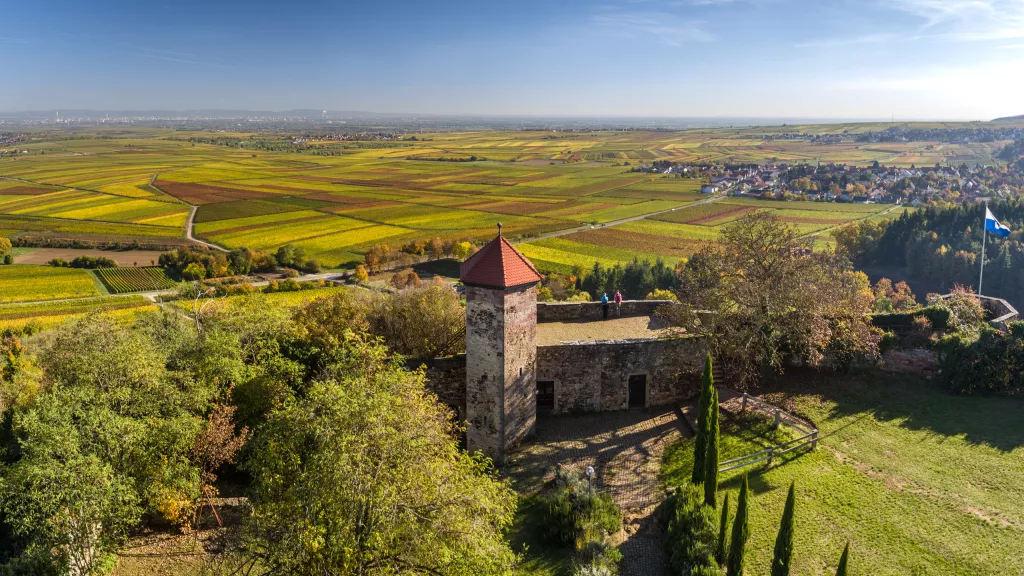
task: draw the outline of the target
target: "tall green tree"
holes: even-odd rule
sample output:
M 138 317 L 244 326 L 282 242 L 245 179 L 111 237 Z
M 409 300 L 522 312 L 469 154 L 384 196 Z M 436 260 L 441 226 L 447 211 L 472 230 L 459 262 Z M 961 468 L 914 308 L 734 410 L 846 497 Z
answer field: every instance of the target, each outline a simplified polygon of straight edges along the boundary
M 713 508 L 716 507 L 718 485 L 719 463 L 719 441 L 720 437 L 719 418 L 719 399 L 717 389 L 711 387 L 711 401 L 708 408 L 709 416 L 709 421 L 705 451 L 706 455 L 704 469 L 704 484 L 705 504 Z
M 795 483 L 791 483 L 775 545 L 774 554 L 771 571 L 772 576 L 788 576 L 790 571 L 793 547 L 795 508 Z
M 727 548 L 726 539 L 726 535 L 728 528 L 729 498 L 729 494 L 727 493 L 722 507 L 715 558 L 719 565 L 724 564 L 726 557 Z
M 702 375 L 696 435 L 694 445 L 694 460 L 691 481 L 694 485 L 703 483 L 705 479 L 704 469 L 706 458 L 706 449 L 710 420 L 709 411 L 714 390 L 711 353 L 706 354 L 704 369 Z
M 728 576 L 742 576 L 744 570 L 745 554 L 745 545 L 749 537 L 749 489 L 747 477 L 744 476 L 740 492 L 737 512 L 733 522 L 732 532 L 728 555 L 727 572 Z
M 321 380 L 312 382 L 302 396 L 274 411 L 253 438 L 250 458 L 245 467 L 253 476 L 250 502 L 253 512 L 240 535 L 240 546 L 229 562 L 258 567 L 256 573 L 307 576 L 330 574 L 387 575 L 400 574 L 441 574 L 458 576 L 510 574 L 516 558 L 503 536 L 514 516 L 516 498 L 507 481 L 497 479 L 488 461 L 471 456 L 459 448 L 457 430 L 449 413 L 425 387 L 423 373 L 406 371 L 400 358 L 390 358 L 386 348 L 351 335 L 334 357 L 338 360 L 323 370 Z
M 847 576 L 847 568 L 849 552 L 849 543 L 847 543 L 841 556 L 837 570 L 836 576 Z

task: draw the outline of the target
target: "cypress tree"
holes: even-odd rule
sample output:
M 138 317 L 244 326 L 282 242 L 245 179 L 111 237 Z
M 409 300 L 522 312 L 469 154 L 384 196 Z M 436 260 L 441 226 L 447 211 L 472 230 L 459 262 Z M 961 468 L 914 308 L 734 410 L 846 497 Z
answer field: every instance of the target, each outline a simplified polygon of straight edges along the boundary
M 698 418 L 694 448 L 694 459 L 691 483 L 695 485 L 700 484 L 704 481 L 704 465 L 706 457 L 706 449 L 708 421 L 708 411 L 711 400 L 711 395 L 714 390 L 712 371 L 712 362 L 710 352 L 706 356 L 704 370 L 702 376 L 702 384 L 698 412 Z
M 791 561 L 793 548 L 795 505 L 795 484 L 791 483 L 775 545 L 774 554 L 771 571 L 771 576 L 788 576 L 790 572 Z
M 740 492 L 737 512 L 733 522 L 731 540 L 728 553 L 727 572 L 728 576 L 743 576 L 744 566 L 745 544 L 749 536 L 749 513 L 748 509 L 749 503 L 749 490 L 747 477 L 744 475 Z
M 849 543 L 847 543 L 841 556 L 836 574 L 836 576 L 847 576 L 847 569 L 849 550 Z
M 711 401 L 709 408 L 709 427 L 705 450 L 706 454 L 704 473 L 705 504 L 713 508 L 716 507 L 718 482 L 720 428 L 719 427 L 719 399 L 717 390 L 712 387 Z
M 728 527 L 729 493 L 726 494 L 721 514 L 720 522 L 717 545 L 715 555 L 716 562 L 720 565 L 724 564 L 726 557 L 726 534 Z

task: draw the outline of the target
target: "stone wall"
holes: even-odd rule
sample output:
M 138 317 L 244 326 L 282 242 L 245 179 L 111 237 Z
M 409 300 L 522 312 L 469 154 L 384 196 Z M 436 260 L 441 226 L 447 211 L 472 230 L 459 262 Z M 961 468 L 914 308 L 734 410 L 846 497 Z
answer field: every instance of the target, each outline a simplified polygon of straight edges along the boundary
M 601 302 L 543 302 L 537 304 L 537 322 L 555 322 L 573 320 L 600 320 L 602 316 Z M 623 316 L 651 316 L 658 307 L 673 303 L 668 300 L 623 300 L 621 312 Z
M 427 381 L 427 387 L 438 396 L 439 401 L 456 411 L 459 421 L 466 420 L 466 357 L 464 353 L 453 357 L 428 359 L 412 359 L 407 362 L 407 368 L 414 370 L 424 367 Z
M 703 358 L 700 339 L 690 338 L 675 339 L 606 341 L 602 342 L 586 342 L 539 347 L 537 355 L 537 380 L 554 381 L 556 414 L 627 409 L 628 405 L 628 382 L 630 375 L 647 375 L 646 406 L 669 405 L 699 392 L 700 368 Z
M 882 356 L 880 366 L 882 370 L 890 372 L 909 373 L 929 375 L 938 373 L 940 366 L 938 353 L 933 350 L 922 348 L 903 349 L 897 348 L 885 352 Z

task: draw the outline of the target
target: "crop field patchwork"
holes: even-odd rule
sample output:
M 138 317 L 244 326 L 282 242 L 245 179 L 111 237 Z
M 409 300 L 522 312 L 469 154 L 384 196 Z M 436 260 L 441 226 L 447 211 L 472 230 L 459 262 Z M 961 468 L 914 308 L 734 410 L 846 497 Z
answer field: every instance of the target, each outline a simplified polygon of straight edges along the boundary
M 194 235 L 227 248 L 245 246 L 272 250 L 288 242 L 305 247 L 309 256 L 331 266 L 351 261 L 374 245 L 440 237 L 484 240 L 492 236 L 499 220 L 510 239 L 522 241 L 547 233 L 668 211 L 645 220 L 572 238 L 572 247 L 537 244 L 538 258 L 560 266 L 602 254 L 608 262 L 620 262 L 629 254 L 678 258 L 704 240 L 714 241 L 719 227 L 753 210 L 772 210 L 804 234 L 820 233 L 842 222 L 875 216 L 883 207 L 732 199 L 686 208 L 700 198 L 701 179 L 632 171 L 638 166 L 656 159 L 677 162 L 824 162 L 920 164 L 966 159 L 987 162 L 1003 143 L 939 144 L 929 142 L 884 144 L 846 142 L 825 145 L 806 140 L 766 140 L 762 135 L 784 130 L 779 127 L 680 131 L 600 131 L 550 134 L 537 132 L 458 132 L 421 135 L 421 140 L 378 143 L 320 142 L 317 147 L 337 154 L 330 156 L 249 150 L 187 142 L 191 136 L 208 137 L 208 133 L 144 128 L 120 130 L 118 136 L 47 141 L 40 138 L 25 146 L 31 153 L 0 162 L 0 234 L 94 240 L 182 242 L 189 204 L 198 207 Z M 881 126 L 852 124 L 837 126 L 789 126 L 784 129 L 809 134 L 855 132 Z M 473 155 L 478 161 L 444 162 L 432 158 L 468 159 Z

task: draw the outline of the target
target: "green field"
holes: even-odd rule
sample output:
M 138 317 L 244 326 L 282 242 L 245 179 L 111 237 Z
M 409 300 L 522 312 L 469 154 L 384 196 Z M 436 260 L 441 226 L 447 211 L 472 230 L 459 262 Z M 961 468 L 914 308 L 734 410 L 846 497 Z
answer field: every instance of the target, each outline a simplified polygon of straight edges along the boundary
M 153 267 L 128 267 L 124 268 L 99 268 L 95 272 L 109 292 L 116 294 L 144 291 L 150 291 L 171 289 L 177 286 L 178 282 L 169 276 L 165 268 Z
M 0 304 L 7 303 L 40 300 L 77 298 L 100 295 L 91 273 L 84 269 L 58 268 L 46 266 L 18 265 L 0 266 Z
M 795 480 L 797 489 L 794 575 L 833 574 L 844 543 L 851 542 L 851 574 L 892 575 L 920 574 L 979 575 L 1023 574 L 1019 551 L 1024 550 L 1024 437 L 1023 402 L 1009 398 L 955 397 L 918 377 L 871 375 L 840 377 L 820 375 L 798 387 L 807 391 L 768 395 L 776 405 L 790 406 L 813 421 L 823 434 L 817 451 L 802 454 L 767 469 L 747 469 L 753 495 L 748 550 L 748 574 L 768 574 L 778 525 L 789 483 Z M 775 440 L 764 437 L 765 427 L 732 424 L 724 422 L 723 460 L 755 451 Z M 667 451 L 663 470 L 670 486 L 689 478 L 691 441 L 687 440 Z M 734 512 L 740 473 L 723 473 L 720 486 L 730 493 Z

